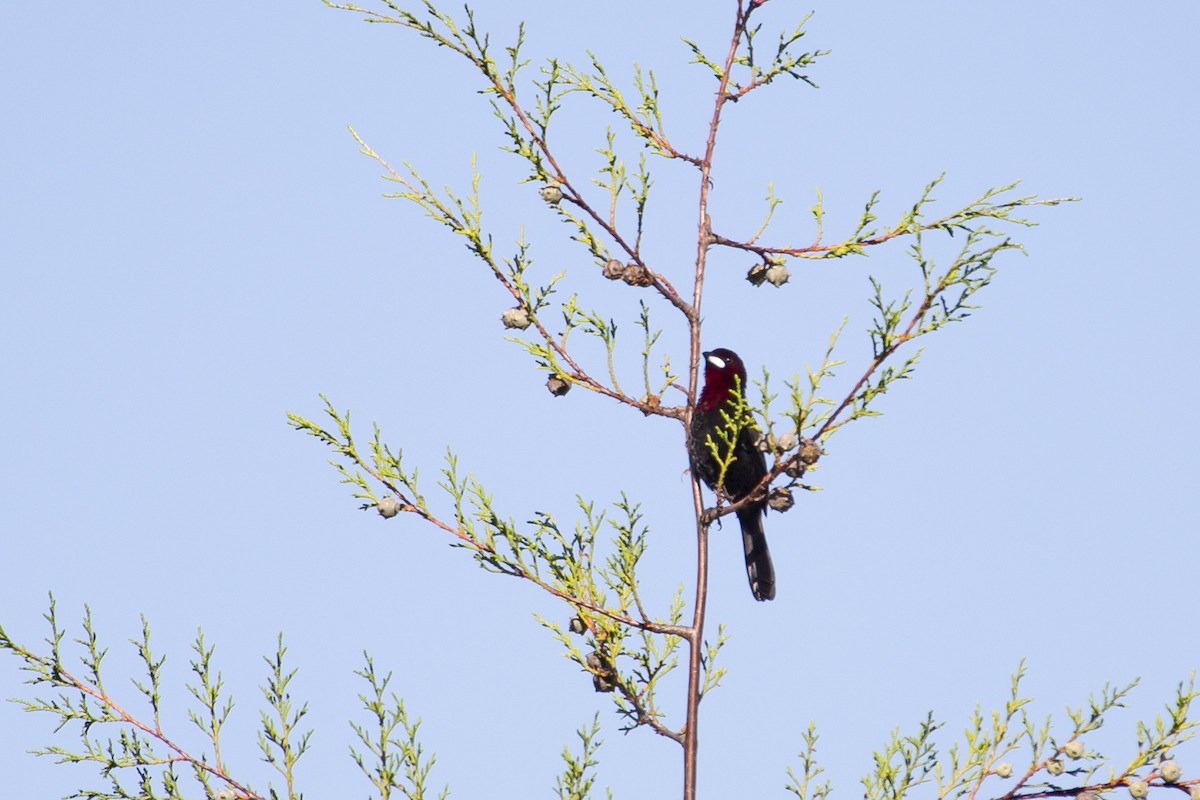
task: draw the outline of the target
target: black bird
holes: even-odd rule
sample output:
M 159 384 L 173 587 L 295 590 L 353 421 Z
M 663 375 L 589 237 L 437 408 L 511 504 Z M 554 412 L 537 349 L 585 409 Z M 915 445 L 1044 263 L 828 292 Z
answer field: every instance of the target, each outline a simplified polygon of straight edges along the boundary
M 705 384 L 692 415 L 690 426 L 689 457 L 693 473 L 715 492 L 721 466 L 707 443 L 711 437 L 722 457 L 727 455 L 726 444 L 718 432 L 729 429 L 724 415 L 732 417 L 736 408 L 735 392 L 745 392 L 747 371 L 736 353 L 724 348 L 703 352 L 705 363 Z M 757 601 L 772 600 L 775 596 L 775 575 L 762 523 L 767 507 L 765 497 L 736 511 L 742 532 L 747 572 L 752 592 Z M 733 503 L 749 495 L 767 473 L 765 456 L 757 446 L 759 433 L 752 420 L 747 420 L 733 447 L 733 460 L 726 469 L 721 492 Z

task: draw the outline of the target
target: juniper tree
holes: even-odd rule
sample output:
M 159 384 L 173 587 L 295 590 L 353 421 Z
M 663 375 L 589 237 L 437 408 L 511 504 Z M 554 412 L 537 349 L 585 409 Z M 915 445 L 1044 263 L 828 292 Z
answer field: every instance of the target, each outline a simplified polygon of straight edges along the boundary
M 474 69 L 505 149 L 524 169 L 520 188 L 539 193 L 546 215 L 564 223 L 578 255 L 566 270 L 545 271 L 533 261 L 533 243 L 522 235 L 500 240 L 485 224 L 478 172 L 463 188 L 443 187 L 406 160 L 397 168 L 352 128 L 361 152 L 378 164 L 397 198 L 453 234 L 481 266 L 479 288 L 503 299 L 498 323 L 546 379 L 547 403 L 576 391 L 590 392 L 629 410 L 627 425 L 678 425 L 680 454 L 686 454 L 704 347 L 706 279 L 718 257 L 736 256 L 753 291 L 790 291 L 814 261 L 837 262 L 867 285 L 869 356 L 857 362 L 843 356 L 845 321 L 811 348 L 816 358 L 784 364 L 739 386 L 715 434 L 692 446 L 712 455 L 718 486 L 751 428 L 768 465 L 757 492 L 735 502 L 719 493 L 707 502 L 698 476 L 690 476 L 692 508 L 676 510 L 693 532 L 691 566 L 672 600 L 659 608 L 643 600 L 638 565 L 658 541 L 644 522 L 644 498 L 629 492 L 607 505 L 580 492 L 573 524 L 536 509 L 525 523 L 450 451 L 430 482 L 377 425 L 364 438 L 331 399 L 318 418 L 288 413 L 291 426 L 331 449 L 334 468 L 362 509 L 447 540 L 487 572 L 516 578 L 561 602 L 561 614 L 538 618 L 582 675 L 581 690 L 607 694 L 621 730 L 661 737 L 678 745 L 683 797 L 696 798 L 702 702 L 726 674 L 718 660 L 728 634 L 708 621 L 709 541 L 720 520 L 764 499 L 774 511 L 801 516 L 814 473 L 847 424 L 879 414 L 884 394 L 915 374 L 925 337 L 967 319 L 1036 211 L 1072 198 L 1040 199 L 1007 182 L 945 207 L 934 198 L 945 176 L 934 175 L 900 214 L 882 220 L 878 192 L 868 197 L 856 219 L 832 219 L 818 191 L 807 230 L 778 232 L 774 217 L 783 200 L 769 187 L 757 228 L 739 232 L 713 211 L 714 165 L 737 154 L 719 148 L 723 123 L 746 99 L 800 84 L 810 87 L 827 51 L 808 45 L 807 19 L 775 31 L 759 20 L 767 0 L 730 0 L 728 46 L 715 50 L 685 39 L 688 56 L 713 91 L 703 129 L 679 136 L 664 110 L 654 72 L 634 67 L 628 80 L 616 79 L 596 54 L 584 66 L 527 56 L 523 25 L 501 46 L 477 26 L 472 9 L 450 14 L 434 4 L 387 0 L 367 7 L 325 1 L 328 6 L 389 26 Z M 0 647 L 14 654 L 42 694 L 16 700 L 28 710 L 47 713 L 81 738 L 76 746 L 50 745 L 38 753 L 98 766 L 107 788 L 81 790 L 78 797 L 229 798 L 300 797 L 295 766 L 309 748 L 308 705 L 293 700 L 283 638 L 268 658 L 258 736 L 261 759 L 278 774 L 265 778 L 237 770 L 222 737 L 234 711 L 208 641 L 198 633 L 190 659 L 188 726 L 174 730 L 161 713 L 168 694 L 146 620 L 133 644 L 143 669 L 130 692 L 103 677 L 104 646 L 86 609 L 78 636 L 69 644 L 51 597 L 45 648 L 34 650 L 0 633 Z M 1113 765 L 1087 742 L 1134 686 L 1103 687 L 1056 725 L 1031 719 L 1020 666 L 1000 709 L 972 712 L 963 737 L 938 751 L 940 723 L 931 716 L 883 743 L 863 781 L 866 797 L 898 800 L 921 786 L 939 798 L 982 795 L 1003 800 L 1072 796 L 1087 800 L 1125 786 L 1135 799 L 1160 786 L 1200 796 L 1200 779 L 1189 777 L 1173 756 L 1195 730 L 1189 714 L 1194 684 L 1181 682 L 1163 717 L 1138 727 L 1135 753 Z M 416 719 L 372 656 L 364 654 L 351 756 L 378 797 L 424 797 L 437 792 Z M 688 260 L 661 261 L 644 244 L 657 234 L 648 222 L 661 172 L 691 183 L 694 235 L 673 250 L 692 254 Z M 597 136 L 598 170 L 577 162 L 554 143 L 566 108 L 595 103 L 616 121 Z M 596 794 L 599 718 L 581 726 L 577 746 L 564 748 L 559 797 L 584 798 Z M 832 791 L 816 758 L 816 725 L 803 735 L 796 767 L 779 772 L 796 798 L 822 800 Z M 864 270 L 862 256 L 900 247 L 911 264 L 906 281 Z M 586 299 L 605 280 L 624 286 L 623 301 L 602 307 Z

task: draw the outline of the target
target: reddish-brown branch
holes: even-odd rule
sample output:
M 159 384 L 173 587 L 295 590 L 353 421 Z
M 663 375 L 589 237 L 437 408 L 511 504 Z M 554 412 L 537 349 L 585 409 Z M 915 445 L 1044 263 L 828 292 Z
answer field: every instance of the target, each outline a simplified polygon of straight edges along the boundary
M 921 305 L 910 319 L 904 331 L 873 359 L 863 374 L 811 438 L 819 441 L 845 409 L 849 407 L 878 368 L 902 346 L 914 338 L 913 332 L 919 322 L 932 307 L 938 293 L 934 291 L 926 295 Z M 789 458 L 776 462 L 759 483 L 757 487 L 736 502 L 727 503 L 719 496 L 714 507 L 703 512 L 710 523 L 760 501 L 769 490 L 770 484 L 799 461 L 800 455 L 799 450 Z
M 657 734 L 677 742 L 682 742 L 682 732 L 672 730 L 661 723 L 658 719 L 656 714 L 643 703 L 640 696 L 618 675 L 609 675 L 614 681 L 614 685 L 619 689 L 622 695 L 632 706 L 636 713 L 635 720 L 638 724 L 648 726 Z
M 715 99 L 706 139 L 704 155 L 700 162 L 697 249 L 692 300 L 689 314 L 690 350 L 686 436 L 690 436 L 690 420 L 697 394 L 701 353 L 701 304 L 708 250 L 714 242 L 708 207 L 713 159 L 723 107 L 728 98 L 727 93 L 730 75 L 752 6 L 747 10 L 743 0 L 738 0 L 735 22 Z M 703 631 L 706 614 L 708 571 L 708 534 L 711 523 L 705 515 L 699 479 L 693 472 L 691 479 L 697 541 L 696 581 L 693 621 L 686 637 L 689 649 L 686 719 L 683 731 L 684 759 L 684 800 L 696 800 L 697 786 L 699 705 L 702 686 Z
M 715 234 L 713 236 L 713 243 L 722 246 L 752 252 L 766 260 L 774 256 L 785 256 L 801 258 L 825 258 L 829 252 L 850 247 L 867 247 L 881 244 L 901 236 L 914 233 L 916 229 L 898 228 L 881 234 L 857 240 L 835 244 L 822 244 L 816 243 L 803 247 L 782 247 L 764 246 L 731 239 Z M 921 226 L 920 231 L 926 231 L 943 226 L 954 217 L 949 216 Z
M 812 439 L 819 440 L 829 430 L 839 416 L 854 400 L 877 369 L 902 346 L 913 338 L 913 330 L 929 311 L 938 293 L 934 291 L 928 293 L 902 333 L 898 336 L 874 358 L 864 373 L 835 409 L 825 420 Z
M 618 230 L 584 200 L 580 192 L 576 190 L 543 138 L 518 102 L 515 96 L 486 62 L 482 62 L 467 54 L 476 64 L 490 83 L 493 89 L 513 112 L 532 141 L 553 169 L 555 179 L 564 191 L 563 199 L 578 207 L 601 228 L 628 257 L 645 270 L 656 290 L 669 302 L 690 318 L 692 313 L 688 305 L 669 282 L 643 262 L 637 248 L 630 245 L 621 235 Z
M 1078 797 L 1087 792 L 1098 796 L 1123 786 L 1128 786 L 1131 781 L 1138 779 L 1134 774 L 1126 773 L 1107 782 L 1067 788 L 1049 789 L 1030 791 L 1023 791 L 1032 778 L 1046 768 L 1049 758 L 1030 766 L 1024 775 L 1018 778 L 1010 790 L 995 800 L 1040 800 L 1044 798 L 1059 798 Z M 1154 788 L 1173 788 L 1188 794 L 1191 786 L 1200 786 L 1200 778 L 1166 784 L 1154 784 Z M 1141 779 L 1147 782 L 1158 778 L 1162 775 L 1155 770 Z M 976 791 L 972 791 L 967 800 L 974 800 Z
M 970 206 L 927 223 L 914 227 L 898 227 L 879 234 L 855 240 L 849 240 L 834 244 L 822 244 L 818 241 L 804 247 L 765 246 L 727 238 L 718 234 L 711 235 L 713 244 L 754 253 L 766 262 L 777 256 L 804 258 L 827 258 L 831 252 L 851 248 L 861 248 L 879 245 L 900 237 L 937 229 L 952 228 L 973 218 L 995 216 L 991 213 L 972 211 Z M 1023 200 L 988 207 L 988 211 L 1005 210 L 1025 204 Z M 1061 201 L 1036 201 L 1031 205 L 1050 204 Z
M 570 372 L 564 376 L 588 389 L 638 409 L 647 415 L 657 415 L 683 420 L 684 411 L 677 407 L 657 405 L 628 396 L 604 384 L 590 376 L 571 356 L 564 346 L 542 324 L 537 318 L 531 316 L 531 321 L 541 337 L 560 359 L 570 367 Z M 389 174 L 393 180 L 405 186 L 411 194 L 419 196 L 422 202 L 432 205 L 460 228 L 466 230 L 466 224 L 451 215 L 441 202 L 417 188 L 360 138 L 355 134 L 365 154 L 376 160 Z M 485 259 L 497 279 L 519 305 L 526 301 L 517 287 L 489 256 Z
M 248 788 L 231 777 L 218 765 L 214 766 L 191 755 L 164 734 L 159 726 L 150 726 L 125 711 L 119 704 L 98 688 L 74 676 L 59 664 L 32 654 L 31 655 L 58 678 L 80 692 L 91 697 L 119 718 L 115 720 L 101 720 L 128 724 L 148 736 L 160 742 L 173 752 L 174 756 L 160 759 L 158 763 L 186 763 L 223 781 L 236 791 L 243 800 L 265 800 L 259 795 L 255 794 Z
M 502 573 L 530 581 L 552 595 L 575 606 L 633 628 L 659 634 L 686 637 L 689 627 L 658 623 L 648 619 L 637 620 L 563 591 L 534 575 L 523 570 Z M 354 459 L 357 465 L 385 487 L 399 499 L 399 511 L 414 514 L 458 539 L 463 546 L 489 556 L 503 558 L 496 550 L 479 541 L 458 526 L 449 524 L 411 502 L 401 490 L 391 481 L 359 459 Z

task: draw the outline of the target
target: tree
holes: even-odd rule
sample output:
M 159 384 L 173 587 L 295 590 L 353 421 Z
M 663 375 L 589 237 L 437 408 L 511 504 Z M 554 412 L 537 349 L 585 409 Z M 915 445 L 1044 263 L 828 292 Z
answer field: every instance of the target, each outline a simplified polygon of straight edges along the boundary
M 847 235 L 828 240 L 822 197 L 815 199 L 813 243 L 801 246 L 767 238 L 780 199 L 769 190 L 761 225 L 751 233 L 731 234 L 710 211 L 720 126 L 737 103 L 789 78 L 806 83 L 823 50 L 804 50 L 804 22 L 773 37 L 757 23 L 763 0 L 740 0 L 726 53 L 713 56 L 689 41 L 695 63 L 712 76 L 716 90 L 701 149 L 689 151 L 668 135 L 654 74 L 634 70 L 632 102 L 596 57 L 582 70 L 552 59 L 531 79 L 522 51 L 523 31 L 500 53 L 469 12 L 457 19 L 428 3 L 418 12 L 388 1 L 378 10 L 330 4 L 416 33 L 470 63 L 479 73 L 511 152 L 524 162 L 529 181 L 588 254 L 580 257 L 585 286 L 602 278 L 625 285 L 639 301 L 612 314 L 595 309 L 575 293 L 560 301 L 564 276 L 534 269 L 531 245 L 522 237 L 504 258 L 483 225 L 477 181 L 467 191 L 437 190 L 415 168 L 395 169 L 357 135 L 362 151 L 381 165 L 397 192 L 462 239 L 514 303 L 500 318 L 560 397 L 577 386 L 686 431 L 699 386 L 705 280 L 713 253 L 733 253 L 751 263 L 746 277 L 754 286 L 783 288 L 793 267 L 808 260 L 846 260 L 903 240 L 914 263 L 913 281 L 898 290 L 871 276 L 871 355 L 836 393 L 829 389 L 842 370 L 839 328 L 831 333 L 820 364 L 784 380 L 783 403 L 768 371 L 753 381 L 708 446 L 725 471 L 749 413 L 757 420 L 770 468 L 759 489 L 778 512 L 790 509 L 836 433 L 849 422 L 877 415 L 882 394 L 914 373 L 920 354 L 912 342 L 970 316 L 977 293 L 991 282 L 1000 253 L 1020 248 L 1010 231 L 1030 223 L 1026 211 L 1060 202 L 1015 194 L 1016 183 L 990 189 L 956 209 L 934 214 L 935 177 L 896 222 L 879 223 L 874 194 Z M 531 583 L 569 605 L 569 622 L 542 620 L 598 691 L 609 693 L 626 730 L 644 728 L 681 745 L 684 797 L 695 797 L 701 700 L 725 674 L 717 664 L 725 631 L 706 638 L 709 535 L 714 525 L 752 500 L 707 504 L 699 483 L 692 477 L 696 576 L 665 610 L 649 610 L 639 596 L 637 566 L 653 540 L 641 520 L 642 498 L 622 496 L 609 511 L 581 496 L 579 520 L 572 528 L 541 511 L 520 525 L 451 452 L 442 468 L 436 499 L 379 429 L 361 450 L 348 415 L 326 400 L 327 424 L 292 413 L 291 425 L 334 449 L 336 468 L 364 507 L 386 517 L 413 516 L 469 552 L 483 569 Z M 1017 671 L 1008 704 L 990 719 L 976 712 L 964 747 L 939 760 L 932 744 L 937 725 L 930 717 L 910 736 L 895 735 L 880 751 L 866 788 L 868 797 L 899 797 L 922 781 L 937 779 L 939 795 L 980 792 L 985 780 L 1018 776 L 1004 797 L 1076 795 L 1127 786 L 1138 797 L 1150 783 L 1187 787 L 1168 756 L 1193 730 L 1187 715 L 1195 691 L 1182 683 L 1167 720 L 1146 734 L 1128 768 L 1095 779 L 1099 758 L 1081 743 L 1131 687 L 1108 689 L 1072 714 L 1069 734 L 1056 736 L 1026 719 Z M 114 783 L 106 796 L 181 796 L 176 764 L 191 770 L 209 797 L 260 797 L 223 764 L 220 735 L 231 708 L 211 663 L 213 650 L 200 635 L 193 651 L 195 722 L 212 757 L 179 746 L 158 724 L 160 659 L 152 653 L 147 625 L 137 646 L 148 676 L 140 686 L 152 718 L 127 714 L 99 677 L 105 651 L 85 614 L 83 675 L 68 670 L 58 649 L 63 637 L 51 602 L 49 653 L 38 654 L 0 635 L 0 644 L 22 658 L 33 679 L 66 692 L 59 699 L 24 702 L 82 726 L 84 750 L 47 749 L 65 759 L 96 762 Z M 381 795 L 424 796 L 430 766 L 402 701 L 388 696 L 389 682 L 368 656 L 360 673 L 369 723 L 356 728 L 362 749 L 353 756 Z M 691 175 L 696 185 L 694 260 L 687 272 L 645 258 L 642 246 L 654 185 L 649 164 Z M 305 707 L 292 704 L 282 639 L 270 666 L 260 746 L 294 797 L 293 767 L 306 748 Z M 617 116 L 599 149 L 603 162 L 593 188 L 550 142 L 565 104 L 588 97 Z M 593 785 L 598 726 L 580 729 L 580 754 L 567 753 L 558 791 L 564 797 L 586 797 Z M 801 798 L 828 794 L 815 759 L 816 731 L 810 728 L 790 790 Z M 674 368 L 657 321 L 665 313 L 672 328 L 682 328 L 688 355 L 684 371 Z M 682 699 L 664 695 L 681 657 L 687 667 Z M 1032 751 L 1027 771 L 1015 770 L 1004 757 L 1024 744 Z M 641 361 L 636 391 L 621 386 L 633 353 Z M 117 740 L 91 740 L 90 730 L 112 724 L 123 728 Z M 635 321 L 638 341 L 618 339 L 618 319 Z M 667 706 L 683 707 L 682 726 L 667 723 Z M 131 770 L 138 788 L 120 781 Z

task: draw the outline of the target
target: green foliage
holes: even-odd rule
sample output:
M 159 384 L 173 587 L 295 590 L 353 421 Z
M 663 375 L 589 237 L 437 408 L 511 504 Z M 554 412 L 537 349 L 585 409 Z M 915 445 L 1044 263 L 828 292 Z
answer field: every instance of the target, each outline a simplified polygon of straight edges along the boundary
M 911 789 L 924 783 L 936 766 L 937 756 L 932 737 L 939 726 L 934 720 L 932 712 L 920 724 L 916 733 L 902 736 L 897 729 L 892 732 L 885 747 L 874 754 L 875 770 L 862 778 L 866 800 L 898 800 L 906 796 Z
M 743 431 L 749 428 L 753 433 L 757 433 L 751 414 L 751 410 L 746 401 L 741 383 L 735 376 L 735 384 L 733 388 L 732 402 L 719 409 L 722 425 L 716 431 L 716 437 L 709 435 L 703 444 L 712 455 L 717 464 L 718 470 L 716 485 L 724 490 L 724 480 L 728 470 L 736 458 L 735 452 L 737 443 Z
M 433 754 L 424 759 L 424 750 L 417 737 L 420 720 L 410 721 L 403 700 L 387 690 L 392 677 L 390 673 L 380 678 L 369 654 L 364 653 L 365 668 L 354 672 L 367 683 L 369 691 L 358 696 L 370 718 L 370 726 L 351 723 L 354 733 L 366 750 L 362 752 L 351 745 L 351 757 L 375 787 L 381 800 L 390 800 L 394 792 L 411 800 L 425 800 L 428 790 L 426 785 L 436 758 Z M 449 788 L 445 786 L 436 798 L 443 800 L 449 796 Z
M 261 725 L 258 735 L 258 742 L 264 761 L 273 767 L 286 781 L 286 798 L 299 797 L 295 787 L 295 768 L 300 757 L 307 751 L 312 730 L 302 731 L 298 727 L 308 711 L 307 702 L 297 707 L 293 704 L 288 688 L 296 673 L 296 669 L 286 670 L 284 664 L 285 647 L 280 633 L 275 655 L 263 658 L 270 668 L 267 684 L 261 690 L 267 702 L 267 709 L 260 711 Z M 271 795 L 277 794 L 272 788 Z
M 810 723 L 809 727 L 802 735 L 806 747 L 799 753 L 801 772 L 799 776 L 789 767 L 786 772 L 789 780 L 785 786 L 786 790 L 801 800 L 825 800 L 833 790 L 830 781 L 816 782 L 824 770 L 818 763 L 816 757 L 818 734 L 814 723 Z
M 1027 713 L 1033 698 L 1021 696 L 1020 682 L 1026 671 L 1023 663 L 1013 675 L 1010 696 L 1003 708 L 984 716 L 977 707 L 971 717 L 962 742 L 951 745 L 946 759 L 928 759 L 940 798 L 975 797 L 985 792 L 984 784 L 1013 779 L 1011 783 L 985 793 L 1004 800 L 1104 793 L 1142 779 L 1154 786 L 1167 784 L 1154 768 L 1169 758 L 1171 752 L 1194 736 L 1197 722 L 1186 719 L 1192 703 L 1198 695 L 1192 681 L 1181 683 L 1169 708 L 1169 723 L 1158 717 L 1153 736 L 1143 722 L 1137 722 L 1137 753 L 1127 767 L 1119 771 L 1111 766 L 1104 755 L 1086 747 L 1085 737 L 1101 728 L 1111 710 L 1124 707 L 1124 700 L 1137 684 L 1136 680 L 1119 689 L 1107 685 L 1078 708 L 1066 708 L 1069 724 L 1064 735 L 1055 735 L 1050 718 L 1039 725 Z M 1025 762 L 1019 761 L 1022 750 L 1027 753 Z
M 1050 718 L 1039 725 L 1028 715 L 1033 698 L 1021 695 L 1020 683 L 1026 672 L 1023 662 L 1011 678 L 1010 696 L 1004 706 L 985 715 L 977 705 L 959 741 L 951 743 L 945 756 L 939 755 L 937 735 L 944 727 L 929 714 L 910 735 L 894 730 L 885 746 L 874 754 L 874 769 L 861 778 L 867 800 L 897 800 L 911 796 L 917 788 L 931 783 L 939 800 L 984 797 L 1007 800 L 1059 797 L 1094 798 L 1141 780 L 1149 787 L 1173 786 L 1184 791 L 1200 785 L 1200 780 L 1178 783 L 1164 777 L 1162 768 L 1177 748 L 1194 736 L 1198 723 L 1187 718 L 1198 693 L 1192 680 L 1180 684 L 1164 718 L 1157 717 L 1153 730 L 1143 722 L 1137 722 L 1137 753 L 1127 767 L 1118 772 L 1101 753 L 1087 748 L 1084 738 L 1102 728 L 1110 711 L 1120 708 L 1137 681 L 1120 688 L 1106 687 L 1077 708 L 1068 708 L 1065 735 L 1056 735 Z M 817 733 L 812 724 L 804 735 L 805 748 L 800 755 L 800 775 L 789 768 L 787 790 L 802 800 L 823 800 L 831 791 L 830 782 L 816 783 L 823 770 L 815 760 Z
M 586 800 L 590 795 L 596 779 L 595 768 L 598 762 L 594 759 L 601 743 L 598 737 L 601 728 L 597 717 L 590 727 L 582 727 L 577 731 L 580 741 L 581 751 L 578 756 L 572 754 L 569 748 L 564 747 L 562 757 L 565 765 L 563 774 L 556 780 L 556 791 L 560 800 Z M 612 794 L 610 789 L 606 794 L 611 800 Z
M 168 734 L 173 724 L 163 719 L 163 658 L 153 655 L 149 622 L 143 617 L 141 638 L 130 640 L 144 669 L 144 678 L 131 678 L 137 696 L 125 698 L 106 686 L 101 665 L 110 650 L 100 644 L 89 609 L 85 607 L 81 637 L 72 640 L 79 648 L 83 673 L 77 674 L 69 667 L 62 643 L 67 632 L 59 626 L 53 595 L 45 617 L 50 629 L 43 654 L 16 643 L 0 628 L 0 650 L 7 650 L 21 661 L 21 669 L 30 675 L 25 683 L 51 691 L 51 695 L 15 700 L 27 711 L 47 714 L 58 720 L 57 731 L 72 727 L 80 740 L 76 748 L 54 745 L 34 750 L 34 754 L 53 757 L 59 763 L 92 763 L 109 786 L 104 789 L 84 789 L 73 796 L 93 800 L 179 800 L 190 795 L 190 785 L 202 787 L 206 797 L 228 800 L 235 798 L 301 798 L 294 788 L 295 767 L 306 748 L 310 732 L 296 729 L 307 707 L 294 710 L 286 687 L 296 672 L 284 668 L 282 637 L 274 658 L 266 660 L 273 668 L 264 692 L 269 708 L 261 713 L 260 745 L 267 760 L 279 771 L 287 788 L 281 795 L 269 783 L 266 795 L 257 793 L 230 771 L 221 755 L 221 734 L 233 708 L 233 699 L 222 697 L 223 680 L 212 664 L 213 651 L 199 631 L 192 648 L 196 657 L 188 663 L 198 682 L 186 687 L 200 708 L 188 708 L 185 715 L 202 736 L 198 747 L 187 746 L 179 734 Z

